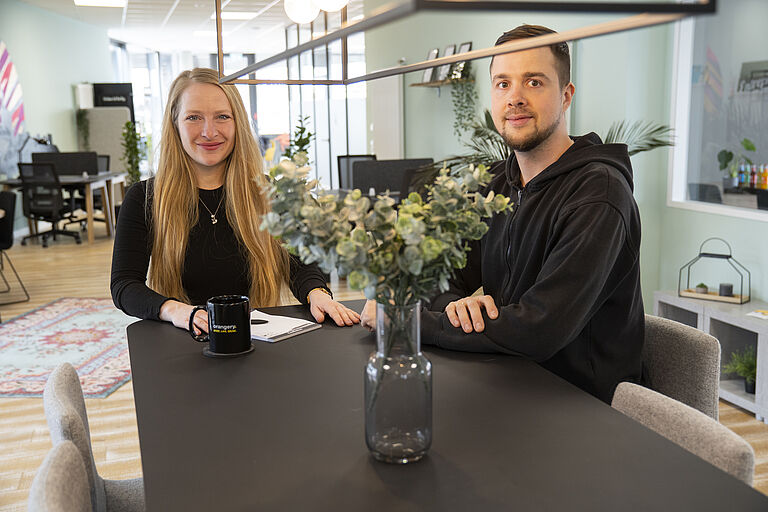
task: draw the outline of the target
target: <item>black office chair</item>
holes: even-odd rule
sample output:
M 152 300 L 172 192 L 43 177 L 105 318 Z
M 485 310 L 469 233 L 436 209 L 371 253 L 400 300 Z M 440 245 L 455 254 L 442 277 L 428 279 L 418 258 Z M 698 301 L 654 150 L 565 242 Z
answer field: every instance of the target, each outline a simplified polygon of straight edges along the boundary
M 757 202 L 757 208 L 761 210 L 768 210 L 768 190 L 757 189 L 755 191 Z
M 25 246 L 28 239 L 40 237 L 43 247 L 47 247 L 49 235 L 55 240 L 58 234 L 74 237 L 77 244 L 82 242 L 81 238 L 79 233 L 58 228 L 58 223 L 63 220 L 71 220 L 71 206 L 64 201 L 61 184 L 52 163 L 18 163 L 22 185 L 22 206 L 24 215 L 35 222 L 39 220 L 49 222 L 53 225 L 50 230 L 40 233 L 30 234 L 22 239 L 21 244 Z
M 690 200 L 695 201 L 707 202 L 711 203 L 722 204 L 722 198 L 720 190 L 716 185 L 704 183 L 689 183 L 688 186 Z
M 6 262 L 14 274 L 26 298 L 17 300 L 3 301 L 0 304 L 12 304 L 29 301 L 30 297 L 19 275 L 6 251 L 12 247 L 14 240 L 13 234 L 14 230 L 14 225 L 16 198 L 16 193 L 8 191 L 0 191 L 0 210 L 4 210 L 4 215 L 0 220 L 0 276 L 3 281 L 5 289 L 0 290 L 0 294 L 10 293 L 11 286 L 5 275 L 5 264 Z
M 337 155 L 339 187 L 340 189 L 351 190 L 353 188 L 353 180 L 352 176 L 353 166 L 355 162 L 364 161 L 376 160 L 376 155 Z

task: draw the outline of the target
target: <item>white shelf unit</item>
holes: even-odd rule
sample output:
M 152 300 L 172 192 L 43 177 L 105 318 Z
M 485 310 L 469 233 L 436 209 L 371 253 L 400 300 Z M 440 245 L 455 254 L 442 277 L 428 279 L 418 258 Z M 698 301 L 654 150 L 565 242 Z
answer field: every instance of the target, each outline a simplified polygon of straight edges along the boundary
M 743 379 L 738 378 L 734 375 L 721 373 L 719 398 L 754 413 L 757 419 L 768 423 L 768 321 L 745 315 L 757 309 L 768 310 L 768 303 L 754 300 L 740 305 L 677 296 L 677 292 L 663 291 L 655 291 L 654 296 L 654 315 L 674 320 L 696 328 L 712 335 L 719 340 L 721 347 L 721 368 L 730 358 L 731 353 L 749 346 L 754 346 L 757 354 L 756 394 L 749 394 L 744 391 Z

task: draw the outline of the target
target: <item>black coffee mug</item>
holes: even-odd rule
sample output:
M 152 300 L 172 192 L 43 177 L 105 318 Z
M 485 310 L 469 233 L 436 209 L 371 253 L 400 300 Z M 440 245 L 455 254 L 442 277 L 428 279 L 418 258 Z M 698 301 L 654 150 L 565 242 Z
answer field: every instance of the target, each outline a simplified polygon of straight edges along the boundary
M 224 295 L 210 298 L 205 306 L 195 306 L 190 316 L 189 325 L 189 332 L 196 341 L 204 343 L 208 342 L 208 347 L 202 352 L 206 355 L 215 357 L 220 356 L 224 357 L 244 354 L 253 350 L 250 332 L 250 305 L 248 296 L 234 295 Z M 208 334 L 202 333 L 198 335 L 194 335 L 194 318 L 197 310 L 206 310 L 208 315 Z

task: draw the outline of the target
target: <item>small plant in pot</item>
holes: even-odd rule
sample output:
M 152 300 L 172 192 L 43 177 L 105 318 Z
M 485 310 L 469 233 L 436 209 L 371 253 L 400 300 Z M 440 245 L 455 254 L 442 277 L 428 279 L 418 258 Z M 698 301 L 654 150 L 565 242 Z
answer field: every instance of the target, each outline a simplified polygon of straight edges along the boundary
M 695 292 L 698 293 L 704 294 L 708 293 L 708 287 L 707 285 L 703 283 L 698 283 L 695 288 Z
M 752 166 L 752 160 L 739 151 L 736 155 L 731 151 L 727 149 L 723 149 L 718 153 L 717 157 L 719 164 L 719 169 L 725 173 L 723 180 L 723 185 L 724 189 L 731 188 L 737 188 L 739 184 L 738 175 L 738 165 L 743 162 Z M 744 138 L 740 143 L 741 147 L 745 151 L 749 151 L 753 152 L 757 149 L 751 140 Z
M 742 351 L 732 352 L 730 361 L 723 367 L 724 372 L 729 373 L 733 373 L 745 379 L 745 392 L 755 394 L 756 368 L 756 356 L 755 347 L 749 346 Z

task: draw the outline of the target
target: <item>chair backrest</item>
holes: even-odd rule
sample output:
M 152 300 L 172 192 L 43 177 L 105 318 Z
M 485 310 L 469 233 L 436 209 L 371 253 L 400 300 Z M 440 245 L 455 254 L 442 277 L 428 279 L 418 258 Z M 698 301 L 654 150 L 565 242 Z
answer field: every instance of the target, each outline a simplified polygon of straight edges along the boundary
M 80 175 L 84 172 L 91 175 L 99 174 L 98 156 L 96 152 L 48 152 L 44 153 L 32 153 L 32 163 L 49 163 L 53 164 L 58 175 Z
M 92 511 L 89 484 L 84 464 L 79 452 L 74 444 L 69 441 L 64 441 L 53 446 L 38 470 L 31 485 L 28 501 L 28 511 L 33 512 L 88 512 Z
M 339 155 L 337 156 L 339 188 L 348 190 L 352 188 L 352 171 L 354 162 L 376 160 L 376 155 Z
M 428 158 L 422 159 L 408 159 L 365 161 L 354 162 L 352 188 L 359 189 L 365 194 L 372 186 L 378 194 L 388 190 L 392 192 L 400 193 L 403 186 L 405 176 L 407 172 L 432 163 L 434 159 Z
M 64 205 L 62 190 L 58 176 L 53 165 L 49 163 L 18 163 L 19 172 L 22 183 L 22 204 L 24 216 L 34 216 L 55 219 L 59 219 Z
M 697 410 L 654 391 L 635 384 L 625 382 L 618 385 L 612 401 L 612 407 L 717 467 L 752 486 L 755 465 L 754 452 L 748 442 L 715 420 Z
M 16 197 L 16 193 L 9 191 L 0 191 L 0 210 L 5 211 L 4 216 L 0 220 L 0 250 L 6 250 L 12 247 L 14 239 L 13 237 Z
M 704 183 L 689 183 L 688 186 L 690 200 L 721 204 L 722 202 L 722 198 L 720 190 L 716 185 Z
M 642 355 L 643 365 L 642 385 L 690 406 L 716 420 L 718 419 L 718 406 L 721 350 L 718 340 L 712 336 L 692 327 L 670 320 L 650 315 L 645 315 L 645 335 Z
M 763 190 L 757 189 L 755 191 L 757 202 L 757 208 L 761 210 L 768 210 L 768 190 Z
M 98 155 L 97 157 L 98 173 L 105 173 L 109 172 L 110 166 L 110 155 Z
M 44 389 L 43 398 L 44 409 L 52 441 L 54 445 L 66 440 L 73 442 L 81 456 L 87 473 L 92 502 L 96 510 L 103 510 L 106 499 L 103 479 L 99 476 L 93 457 L 87 414 L 79 378 L 73 366 L 68 363 L 61 363 L 50 375 Z

